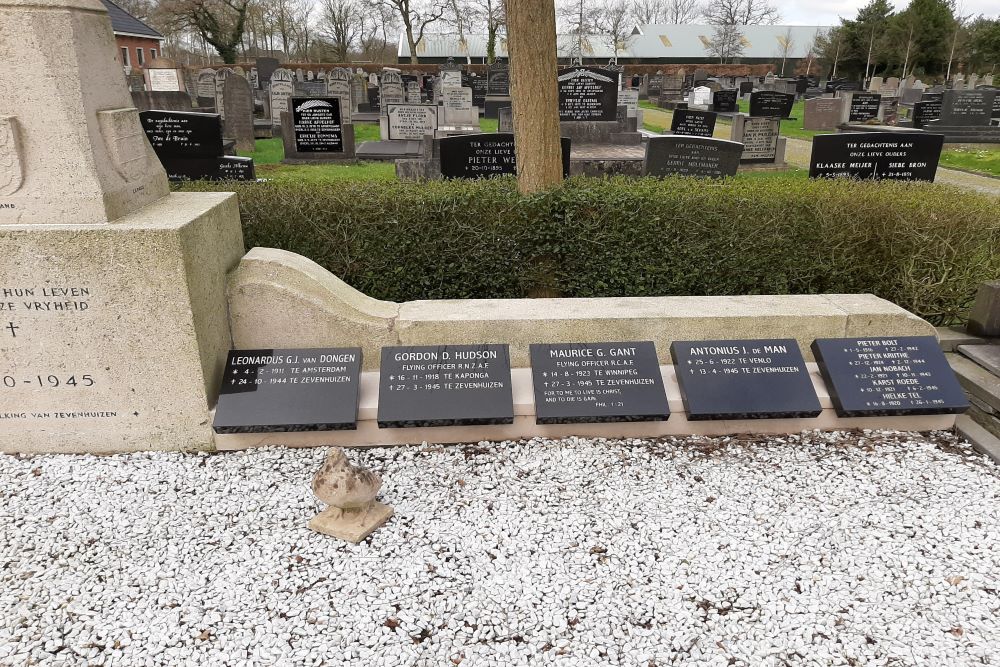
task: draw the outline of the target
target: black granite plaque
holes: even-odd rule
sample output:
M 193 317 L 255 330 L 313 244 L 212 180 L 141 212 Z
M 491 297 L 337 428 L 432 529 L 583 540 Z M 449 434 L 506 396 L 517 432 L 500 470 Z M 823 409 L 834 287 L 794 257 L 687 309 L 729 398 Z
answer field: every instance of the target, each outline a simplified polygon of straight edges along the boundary
M 963 413 L 970 405 L 935 337 L 930 336 L 912 337 L 852 338 L 817 339 L 811 347 L 830 392 L 837 414 L 842 417 L 854 417 L 884 415 L 951 414 Z
M 876 118 L 878 115 L 881 99 L 881 95 L 877 93 L 869 93 L 855 92 L 850 97 L 850 103 L 848 113 L 848 122 L 864 122 Z
M 744 147 L 743 143 L 713 138 L 664 135 L 649 137 L 646 146 L 644 166 L 644 175 L 660 177 L 674 174 L 685 176 L 718 178 L 736 175 Z
M 546 424 L 649 421 L 663 421 L 669 417 L 669 409 L 654 345 L 650 342 L 531 344 L 530 350 L 537 424 Z
M 929 123 L 936 121 L 940 118 L 942 106 L 942 99 L 931 99 L 923 100 L 914 103 L 912 112 L 913 128 L 923 128 Z
M 575 67 L 560 70 L 558 78 L 559 111 L 560 121 L 614 121 L 617 117 L 617 72 L 595 67 Z
M 368 104 L 370 112 L 380 111 L 381 106 L 380 91 L 380 87 L 368 87 L 367 92 Z
M 146 136 L 158 157 L 163 158 L 177 157 L 188 158 L 207 158 L 223 154 L 223 137 L 222 122 L 219 114 L 151 110 L 140 112 L 140 120 Z
M 739 91 L 734 89 L 728 90 L 718 90 L 713 93 L 712 102 L 713 111 L 724 113 L 733 113 L 738 111 L 738 99 Z
M 440 151 L 441 173 L 446 178 L 484 178 L 517 173 L 514 146 L 514 135 L 509 133 L 479 133 L 440 138 Z M 563 173 L 564 177 L 569 177 L 570 155 L 570 139 L 564 136 L 561 140 Z
M 487 95 L 492 96 L 506 97 L 510 95 L 509 69 L 506 66 L 489 67 L 487 74 Z
M 795 94 L 764 90 L 751 93 L 749 104 L 749 115 L 787 118 L 789 117 L 795 100 Z
M 994 100 L 997 95 L 997 91 L 989 90 L 949 90 L 944 93 L 940 121 L 942 126 L 989 126 L 992 117 Z
M 717 116 L 716 112 L 685 109 L 675 109 L 672 114 L 671 129 L 672 134 L 676 135 L 706 137 L 713 137 Z
M 358 410 L 359 381 L 362 356 L 361 348 L 313 348 L 297 349 L 230 350 L 226 365 L 213 427 L 217 433 L 247 433 L 338 430 L 356 428 Z
M 486 77 L 478 76 L 471 79 L 471 86 L 473 94 L 473 106 L 481 109 L 485 107 L 485 102 L 488 89 L 488 81 Z
M 889 180 L 910 180 L 933 181 L 943 145 L 944 136 L 921 131 L 911 132 L 863 132 L 820 135 L 813 138 L 809 177 L 848 177 L 862 179 Z
M 825 92 L 828 93 L 839 91 L 854 91 L 861 90 L 863 86 L 859 81 L 850 81 L 843 79 L 835 79 L 827 82 L 825 88 Z
M 992 113 L 991 115 L 992 119 L 996 119 L 1000 118 L 1000 91 L 997 91 L 997 93 L 994 97 L 992 108 Z
M 396 346 L 382 348 L 381 355 L 378 425 L 382 428 L 463 425 L 508 424 L 513 423 L 513 410 L 509 350 L 507 344 L 484 344 L 480 345 Z
M 765 339 L 758 340 L 675 341 L 671 346 L 671 352 L 689 421 L 705 420 L 814 417 L 820 414 L 821 408 L 800 350 L 794 339 Z
M 294 97 L 291 101 L 295 150 L 301 153 L 340 153 L 344 152 L 343 135 L 343 127 L 341 122 L 340 99 L 335 97 L 303 98 Z
M 745 81 L 739 83 L 739 93 L 741 96 L 750 94 L 753 92 L 754 84 L 752 81 Z
M 233 180 L 250 181 L 256 180 L 254 163 L 251 157 L 220 156 L 212 158 L 162 158 L 161 162 L 170 181 L 210 180 L 215 181 Z
M 800 78 L 795 81 L 795 91 L 797 95 L 804 95 L 807 91 L 810 85 L 809 79 L 804 78 Z

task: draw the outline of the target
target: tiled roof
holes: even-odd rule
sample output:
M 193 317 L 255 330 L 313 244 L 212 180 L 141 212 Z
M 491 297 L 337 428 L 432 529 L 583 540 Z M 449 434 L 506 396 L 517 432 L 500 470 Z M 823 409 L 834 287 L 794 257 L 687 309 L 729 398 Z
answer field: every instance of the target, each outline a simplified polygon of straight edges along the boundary
M 164 35 L 128 13 L 123 9 L 110 0 L 101 0 L 108 11 L 114 33 L 121 34 L 144 36 L 157 39 L 163 39 Z

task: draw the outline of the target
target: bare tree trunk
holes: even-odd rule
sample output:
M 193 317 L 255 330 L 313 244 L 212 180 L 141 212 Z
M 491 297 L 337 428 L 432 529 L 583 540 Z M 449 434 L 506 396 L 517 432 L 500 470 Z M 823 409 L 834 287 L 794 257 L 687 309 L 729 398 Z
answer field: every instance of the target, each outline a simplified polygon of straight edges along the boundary
M 512 105 L 518 184 L 522 194 L 534 193 L 559 184 L 562 180 L 562 161 L 558 109 L 556 28 L 554 0 L 507 0 L 508 36 Z

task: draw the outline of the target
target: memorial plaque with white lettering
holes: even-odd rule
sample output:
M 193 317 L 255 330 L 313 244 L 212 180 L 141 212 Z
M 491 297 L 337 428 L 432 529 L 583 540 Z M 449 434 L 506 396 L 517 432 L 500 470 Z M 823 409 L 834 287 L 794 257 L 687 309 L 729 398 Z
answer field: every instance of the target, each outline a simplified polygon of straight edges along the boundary
M 343 128 L 341 121 L 340 98 L 330 98 L 292 98 L 291 103 L 293 118 L 293 127 L 295 150 L 299 152 L 320 153 L 344 153 Z
M 877 117 L 882 96 L 877 93 L 867 93 L 857 92 L 850 95 L 848 111 L 848 122 L 865 122 Z
M 944 141 L 944 135 L 916 131 L 912 132 L 864 132 L 817 135 L 813 140 L 809 174 L 810 178 L 822 177 L 827 178 L 845 177 L 862 179 L 891 180 L 913 180 L 934 181 Z
M 713 137 L 717 116 L 716 112 L 686 109 L 677 109 L 673 111 L 670 132 L 675 135 L 705 137 Z
M 311 348 L 296 349 L 230 350 L 226 365 L 213 427 L 217 434 L 339 430 L 356 429 L 362 348 Z
M 755 117 L 770 117 L 789 118 L 795 99 L 794 94 L 775 91 L 763 90 L 751 93 L 749 105 L 749 115 Z
M 854 338 L 816 339 L 811 347 L 830 392 L 837 414 L 842 417 L 855 417 L 889 415 L 956 414 L 966 411 L 970 404 L 934 336 Z
M 192 112 L 150 110 L 138 113 L 145 135 L 159 158 L 198 158 L 215 157 L 223 153 L 223 131 L 221 117 L 217 114 L 211 114 Z
M 817 417 L 821 408 L 797 342 L 793 339 L 765 339 L 757 340 L 674 341 L 670 348 L 688 419 L 692 421 L 706 420 Z
M 380 428 L 436 426 L 509 424 L 513 422 L 513 409 L 509 349 L 506 344 L 483 344 L 479 345 L 395 346 L 381 348 L 378 423 Z
M 530 350 L 537 424 L 546 424 L 663 421 L 669 417 L 669 409 L 654 343 L 646 342 L 609 343 L 531 344 Z
M 561 121 L 616 121 L 618 93 L 617 72 L 595 67 L 574 67 L 559 71 L 558 79 L 559 113 Z

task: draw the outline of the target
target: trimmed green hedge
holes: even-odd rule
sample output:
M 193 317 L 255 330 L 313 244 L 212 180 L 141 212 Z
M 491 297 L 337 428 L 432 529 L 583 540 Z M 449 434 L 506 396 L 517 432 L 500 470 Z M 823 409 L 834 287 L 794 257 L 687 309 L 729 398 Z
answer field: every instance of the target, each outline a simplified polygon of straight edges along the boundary
M 389 300 L 571 296 L 707 295 L 870 292 L 895 302 L 939 325 L 960 320 L 969 308 L 979 282 L 1000 277 L 1000 204 L 996 198 L 929 184 L 855 182 L 790 179 L 744 179 L 719 182 L 676 178 L 661 181 L 628 179 L 571 179 L 558 189 L 530 197 L 520 196 L 512 179 L 418 183 L 346 181 L 321 186 L 295 183 L 189 184 L 183 188 L 238 191 L 247 246 L 277 247 L 308 256 L 368 295 Z

